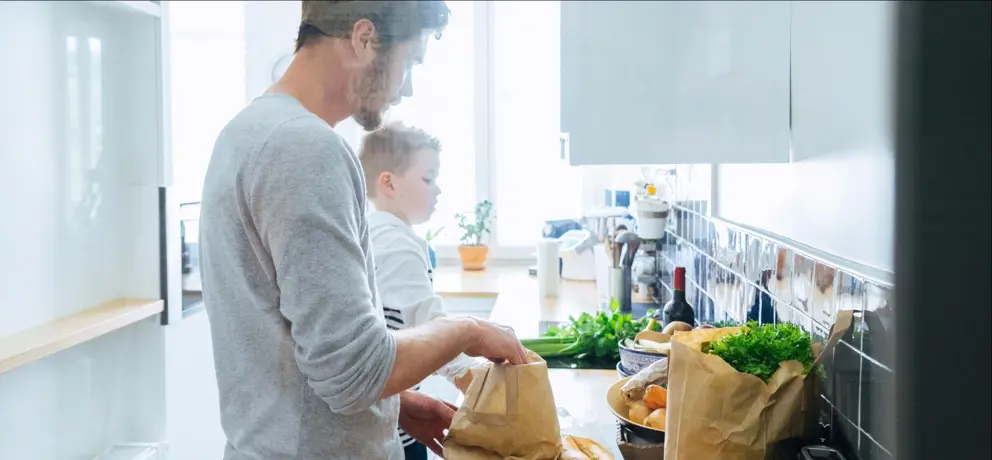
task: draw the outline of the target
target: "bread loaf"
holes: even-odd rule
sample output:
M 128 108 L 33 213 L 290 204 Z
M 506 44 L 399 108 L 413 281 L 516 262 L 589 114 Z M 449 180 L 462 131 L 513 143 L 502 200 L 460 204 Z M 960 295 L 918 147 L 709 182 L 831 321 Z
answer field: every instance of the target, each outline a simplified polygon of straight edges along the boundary
M 561 460 L 614 460 L 613 455 L 600 445 L 591 439 L 568 435 L 563 437 L 562 442 L 564 451 L 559 458 Z

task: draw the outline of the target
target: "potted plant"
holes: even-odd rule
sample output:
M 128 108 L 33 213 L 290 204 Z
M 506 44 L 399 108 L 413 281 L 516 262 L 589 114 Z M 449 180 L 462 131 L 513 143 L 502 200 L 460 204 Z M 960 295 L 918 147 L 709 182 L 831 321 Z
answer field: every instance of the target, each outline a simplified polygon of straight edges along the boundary
M 431 244 L 432 240 L 438 236 L 443 230 L 445 226 L 442 226 L 434 230 L 430 230 L 426 233 L 425 238 L 428 248 L 429 261 L 432 269 L 436 269 L 437 262 L 436 257 L 436 253 Z
M 457 223 L 463 233 L 460 239 L 459 254 L 464 270 L 484 270 L 489 248 L 483 242 L 483 237 L 491 233 L 492 217 L 492 203 L 486 200 L 477 204 L 472 215 L 456 214 Z

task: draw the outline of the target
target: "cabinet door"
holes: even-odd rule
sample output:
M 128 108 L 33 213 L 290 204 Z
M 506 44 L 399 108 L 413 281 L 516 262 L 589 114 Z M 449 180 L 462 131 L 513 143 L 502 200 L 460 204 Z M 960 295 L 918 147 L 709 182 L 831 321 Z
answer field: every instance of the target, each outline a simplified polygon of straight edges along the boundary
M 670 39 L 672 35 L 671 18 L 672 2 L 594 1 L 561 1 L 561 131 L 568 134 L 568 157 L 572 165 L 641 164 L 664 163 L 666 158 L 674 158 L 672 150 L 672 81 Z
M 571 164 L 638 164 L 786 162 L 789 158 L 789 4 L 785 2 L 692 2 L 566 1 L 562 3 L 561 34 L 561 82 L 562 131 L 568 134 L 568 151 Z
M 891 156 L 893 137 L 891 116 L 893 84 L 892 63 L 894 52 L 894 2 L 846 2 L 832 1 L 814 2 L 792 1 L 792 80 L 793 96 L 792 129 L 793 157 L 796 161 L 830 154 L 848 152 L 881 152 Z
M 686 164 L 703 163 L 768 163 L 789 161 L 789 22 L 790 2 L 740 1 L 736 2 L 699 1 L 695 2 L 672 2 L 675 20 L 672 25 L 675 35 L 670 43 L 675 57 L 671 63 L 674 75 L 674 163 Z

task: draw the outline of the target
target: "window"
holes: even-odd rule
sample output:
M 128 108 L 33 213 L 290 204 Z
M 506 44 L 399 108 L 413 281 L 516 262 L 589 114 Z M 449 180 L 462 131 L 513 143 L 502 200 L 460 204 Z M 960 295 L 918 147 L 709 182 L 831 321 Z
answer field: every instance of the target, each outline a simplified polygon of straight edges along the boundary
M 581 215 L 581 186 L 580 171 L 561 159 L 559 135 L 560 129 L 560 64 L 560 2 L 494 1 L 493 38 L 493 131 L 494 199 L 498 217 L 496 228 L 499 246 L 532 247 L 541 234 L 544 221 L 551 219 L 574 218 Z
M 442 142 L 441 167 L 438 184 L 442 191 L 434 216 L 430 222 L 418 227 L 417 233 L 423 235 L 429 230 L 435 230 L 444 225 L 445 231 L 433 242 L 443 245 L 456 245 L 460 235 L 455 224 L 454 214 L 472 209 L 476 200 L 476 164 L 477 140 L 476 119 L 471 116 L 482 105 L 476 98 L 476 68 L 473 64 L 477 56 L 475 44 L 475 21 L 478 2 L 447 2 L 451 12 L 450 22 L 441 39 L 429 43 L 424 63 L 414 68 L 412 76 L 413 96 L 390 110 L 386 119 L 397 119 L 425 130 L 438 138 Z
M 439 204 L 432 221 L 418 228 L 418 235 L 444 226 L 445 230 L 434 242 L 440 257 L 453 257 L 460 233 L 453 216 L 460 212 L 471 212 L 478 200 L 490 199 L 495 203 L 496 222 L 490 242 L 493 258 L 530 258 L 545 220 L 580 216 L 582 200 L 580 171 L 561 160 L 559 137 L 559 2 L 500 1 L 496 2 L 447 2 L 452 11 L 450 23 L 440 40 L 430 42 L 424 64 L 416 67 L 413 74 L 413 96 L 391 110 L 386 119 L 398 119 L 427 130 L 439 138 L 443 146 Z

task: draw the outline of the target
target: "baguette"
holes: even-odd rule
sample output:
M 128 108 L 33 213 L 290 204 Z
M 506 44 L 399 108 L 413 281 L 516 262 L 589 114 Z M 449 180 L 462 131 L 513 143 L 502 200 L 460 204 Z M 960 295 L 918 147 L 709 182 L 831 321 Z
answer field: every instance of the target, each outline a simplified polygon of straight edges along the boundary
M 559 458 L 561 460 L 614 460 L 614 457 L 604 448 L 593 440 L 576 436 L 566 435 L 562 440 L 564 450 L 562 454 Z

